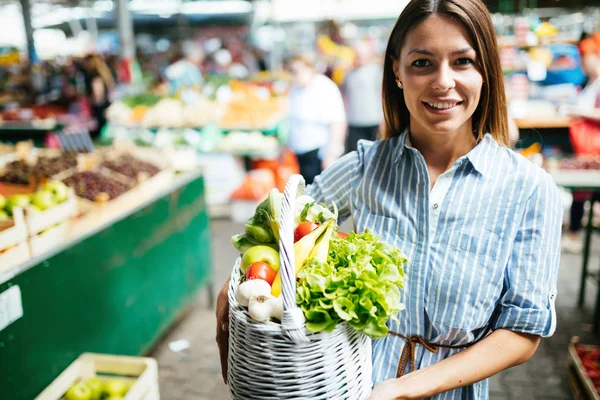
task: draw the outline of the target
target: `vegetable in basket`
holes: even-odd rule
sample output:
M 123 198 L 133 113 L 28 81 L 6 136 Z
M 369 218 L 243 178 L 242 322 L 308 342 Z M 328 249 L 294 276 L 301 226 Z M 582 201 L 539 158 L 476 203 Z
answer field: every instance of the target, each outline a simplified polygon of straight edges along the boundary
M 257 207 L 254 215 L 245 223 L 245 233 L 236 235 L 232 237 L 232 243 L 240 253 L 243 253 L 251 247 L 260 244 L 266 244 L 278 250 L 280 214 L 281 206 L 283 195 L 276 189 L 272 189 L 269 193 L 268 197 L 261 203 Z
M 400 250 L 388 244 L 379 241 L 379 237 L 367 230 L 360 234 L 352 233 L 345 239 L 334 238 L 330 243 L 329 253 L 326 262 L 310 257 L 299 274 L 300 281 L 297 288 L 297 302 L 305 314 L 307 329 L 314 332 L 331 331 L 335 328 L 338 322 L 345 321 L 352 327 L 375 339 L 385 337 L 388 331 L 386 324 L 389 318 L 397 318 L 396 314 L 405 307 L 401 303 L 400 291 L 405 277 L 403 266 L 408 261 Z
M 272 317 L 281 320 L 283 312 L 283 301 L 281 297 L 278 298 L 270 294 L 271 287 L 265 280 L 259 279 L 245 280 L 238 288 L 235 294 L 237 302 L 243 306 L 248 307 L 248 311 L 252 319 L 259 322 L 264 322 L 268 320 Z
M 321 236 L 331 238 L 332 231 L 336 226 L 335 220 L 331 219 L 325 223 L 321 225 L 316 229 L 304 237 L 294 244 L 294 255 L 295 271 L 297 276 L 300 270 L 303 266 L 308 258 L 312 256 L 314 257 L 318 254 L 322 255 L 327 253 L 329 243 L 329 239 L 320 242 L 323 246 L 317 246 L 317 241 Z M 281 282 L 280 271 L 276 276 L 272 286 L 271 294 L 278 297 L 281 293 Z M 313 255 L 313 250 L 317 248 L 325 249 L 318 251 Z

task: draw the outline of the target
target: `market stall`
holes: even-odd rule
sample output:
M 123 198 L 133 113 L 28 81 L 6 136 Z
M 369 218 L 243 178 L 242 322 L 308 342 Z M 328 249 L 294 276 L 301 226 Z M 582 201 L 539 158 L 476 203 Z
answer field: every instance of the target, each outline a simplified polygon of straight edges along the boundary
M 33 209 L 34 199 L 27 206 L 11 208 L 11 221 L 6 229 L 20 230 L 23 235 L 4 252 L 0 268 L 0 345 L 3 355 L 0 361 L 0 383 L 3 398 L 28 400 L 35 397 L 81 354 L 86 352 L 127 355 L 140 355 L 149 351 L 159 338 L 181 314 L 197 293 L 198 288 L 208 284 L 211 270 L 210 235 L 202 173 L 198 169 L 181 173 L 166 168 L 135 184 L 123 193 L 112 192 L 110 188 L 99 195 L 93 195 L 95 182 L 83 179 L 73 187 L 79 209 L 75 218 L 71 217 L 40 234 L 25 222 L 62 206 L 65 202 L 37 213 Z M 103 164 L 103 168 L 118 169 L 120 157 Z M 71 178 L 87 171 L 63 173 Z M 44 238 L 45 246 L 40 247 L 40 238 Z M 122 168 L 120 173 L 127 174 L 129 170 Z M 82 182 L 88 185 L 84 190 Z
M 251 209 L 265 196 L 270 188 L 277 186 L 281 188 L 292 171 L 284 176 L 278 176 L 277 165 L 285 163 L 284 151 L 288 133 L 286 90 L 289 84 L 285 76 L 262 74 L 249 81 L 210 78 L 202 89 L 191 88 L 170 96 L 148 93 L 124 98 L 112 104 L 107 113 L 109 122 L 100 141 L 104 143 L 127 140 L 149 148 L 161 149 L 175 155 L 170 162 L 192 164 L 199 163 L 203 168 L 206 187 L 206 196 L 209 214 L 214 217 L 233 217 L 237 220 L 236 212 L 243 209 L 231 207 L 232 200 L 250 200 Z M 255 185 L 255 169 L 267 169 L 267 175 L 272 174 L 272 178 L 260 179 L 264 184 Z M 242 188 L 252 186 L 266 189 L 247 191 Z M 242 213 L 241 220 L 247 219 L 246 213 Z

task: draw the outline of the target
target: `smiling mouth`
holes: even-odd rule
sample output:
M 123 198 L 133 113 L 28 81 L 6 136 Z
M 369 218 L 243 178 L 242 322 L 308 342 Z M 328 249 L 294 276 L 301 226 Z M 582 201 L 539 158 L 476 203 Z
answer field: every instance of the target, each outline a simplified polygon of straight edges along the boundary
M 449 110 L 459 105 L 462 104 L 462 101 L 458 102 L 442 102 L 430 103 L 424 102 L 422 103 L 434 110 L 440 110 L 438 111 Z

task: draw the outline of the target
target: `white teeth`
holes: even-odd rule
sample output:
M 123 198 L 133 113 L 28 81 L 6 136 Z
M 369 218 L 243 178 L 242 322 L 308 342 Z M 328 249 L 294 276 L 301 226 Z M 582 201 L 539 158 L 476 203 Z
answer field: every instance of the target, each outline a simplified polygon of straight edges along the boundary
M 454 107 L 458 103 L 428 103 L 428 105 L 434 108 L 441 109 L 446 109 Z

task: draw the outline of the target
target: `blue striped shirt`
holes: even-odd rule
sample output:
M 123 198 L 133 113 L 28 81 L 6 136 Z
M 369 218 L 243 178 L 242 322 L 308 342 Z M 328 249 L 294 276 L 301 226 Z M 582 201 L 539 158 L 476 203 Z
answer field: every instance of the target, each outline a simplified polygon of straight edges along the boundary
M 307 192 L 319 201 L 338 204 L 341 221 L 351 216 L 356 232 L 371 228 L 386 241 L 402 249 L 408 256 L 404 297 L 406 310 L 399 313 L 400 324 L 389 320 L 389 329 L 407 336 L 417 335 L 434 344 L 461 345 L 483 338 L 488 326 L 547 337 L 554 332 L 556 324 L 554 305 L 560 254 L 562 206 L 557 188 L 548 174 L 518 154 L 499 145 L 489 133 L 466 155 L 458 159 L 450 169 L 439 176 L 431 190 L 429 173 L 423 156 L 408 144 L 405 132 L 400 137 L 374 142 L 359 141 L 358 150 L 346 155 L 317 177 Z M 373 384 L 396 377 L 399 358 L 406 340 L 393 335 L 373 342 Z M 438 395 L 434 399 L 487 399 L 489 395 L 488 380 Z M 445 359 L 462 350 L 441 348 L 433 354 L 417 344 L 415 360 L 417 370 Z

